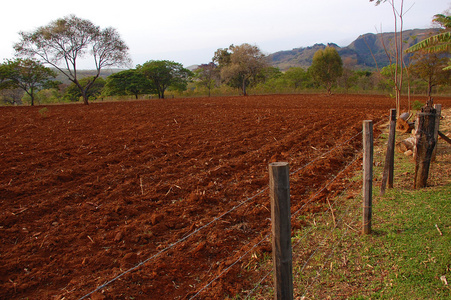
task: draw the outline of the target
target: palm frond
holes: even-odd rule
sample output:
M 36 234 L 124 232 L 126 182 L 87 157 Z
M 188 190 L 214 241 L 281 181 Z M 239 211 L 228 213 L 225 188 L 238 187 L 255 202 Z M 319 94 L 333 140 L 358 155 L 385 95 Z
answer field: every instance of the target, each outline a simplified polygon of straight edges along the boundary
M 430 37 L 412 46 L 405 51 L 408 53 L 414 52 L 420 50 L 424 50 L 428 52 L 434 52 L 451 51 L 451 32 L 444 32 Z

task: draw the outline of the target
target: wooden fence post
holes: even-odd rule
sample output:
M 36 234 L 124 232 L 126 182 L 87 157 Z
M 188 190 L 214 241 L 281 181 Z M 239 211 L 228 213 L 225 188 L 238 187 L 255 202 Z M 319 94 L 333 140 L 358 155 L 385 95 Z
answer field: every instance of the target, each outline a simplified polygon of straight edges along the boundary
M 289 164 L 285 162 L 276 162 L 269 165 L 269 178 L 271 205 L 272 237 L 272 253 L 274 269 L 274 280 L 275 286 L 274 299 L 281 300 L 293 300 L 292 258 L 291 233 L 290 189 L 289 182 Z
M 363 160 L 363 215 L 362 230 L 363 234 L 371 234 L 372 203 L 372 196 L 373 164 L 373 124 L 371 120 L 365 120 L 363 123 L 363 143 L 364 147 Z
M 416 145 L 415 166 L 414 189 L 426 187 L 433 150 L 436 144 L 436 140 L 434 138 L 434 134 L 436 122 L 436 111 L 429 101 L 426 106 L 422 108 L 422 112 L 417 114 L 416 129 Z
M 442 105 L 440 104 L 435 104 L 434 107 L 436 110 L 435 128 L 434 131 L 434 139 L 436 142 L 432 155 L 432 161 L 435 161 L 436 157 L 437 148 L 438 136 L 439 127 L 440 123 L 441 109 Z
M 387 182 L 388 180 L 389 188 L 393 188 L 394 176 L 394 154 L 395 146 L 396 124 L 396 109 L 390 109 L 390 118 L 389 133 L 387 149 L 384 168 L 381 186 L 381 190 L 380 193 L 382 197 L 385 193 Z

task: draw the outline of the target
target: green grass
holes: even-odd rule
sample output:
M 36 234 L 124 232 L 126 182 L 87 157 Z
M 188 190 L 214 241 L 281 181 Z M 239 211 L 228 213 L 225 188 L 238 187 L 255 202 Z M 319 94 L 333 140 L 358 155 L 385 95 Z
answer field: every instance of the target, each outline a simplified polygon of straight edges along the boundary
M 304 235 L 310 228 L 297 232 L 293 238 L 293 246 L 301 237 L 305 237 L 293 250 L 293 274 L 295 299 L 451 299 L 450 285 L 445 285 L 441 279 L 444 275 L 451 285 L 451 185 L 447 185 L 415 191 L 396 188 L 387 191 L 384 197 L 375 197 L 373 205 L 372 235 L 361 235 L 360 196 L 340 203 L 341 209 L 337 206 L 334 212 L 338 227 L 333 227 L 332 217 L 330 213 L 314 215 L 309 220 L 313 229 L 306 238 Z M 272 299 L 270 288 L 253 295 L 250 299 Z M 314 250 L 318 251 L 310 257 Z M 308 258 L 308 264 L 304 265 Z
M 385 196 L 380 196 L 380 183 L 385 155 L 385 147 L 386 136 L 382 136 L 379 145 L 375 147 L 374 164 L 372 235 L 361 235 L 361 214 L 362 198 L 359 191 L 348 191 L 348 194 L 335 199 L 334 215 L 329 212 L 308 216 L 302 216 L 308 225 L 294 234 L 293 242 L 293 259 L 294 299 L 451 299 L 451 188 L 450 177 L 451 169 L 449 161 L 451 150 L 448 144 L 442 144 L 431 170 L 428 188 L 413 191 L 414 163 L 412 158 L 399 153 L 395 153 L 395 183 L 393 189 L 387 189 Z M 267 289 L 261 289 L 249 299 L 272 299 L 271 278 L 265 285 Z M 361 181 L 361 174 L 355 174 L 352 180 Z M 237 299 L 245 299 L 246 292 Z M 337 227 L 333 226 L 335 217 Z M 445 286 L 445 277 L 449 284 Z M 398 136 L 398 140 L 406 137 Z
M 451 282 L 451 202 L 451 185 L 438 188 L 430 188 L 419 191 L 390 190 L 385 198 L 381 198 L 373 205 L 374 219 L 374 234 L 364 238 L 363 244 L 367 251 L 369 265 L 377 265 L 379 269 L 384 270 L 386 274 L 380 289 L 370 294 L 366 299 L 451 299 L 450 288 L 441 279 L 443 275 Z

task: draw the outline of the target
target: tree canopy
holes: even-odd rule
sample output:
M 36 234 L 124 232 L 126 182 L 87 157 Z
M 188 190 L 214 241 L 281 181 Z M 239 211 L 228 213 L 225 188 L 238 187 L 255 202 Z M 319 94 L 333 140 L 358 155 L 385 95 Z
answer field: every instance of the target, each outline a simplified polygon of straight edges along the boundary
M 108 96 L 113 95 L 121 95 L 119 96 L 133 95 L 137 99 L 140 94 L 148 94 L 157 93 L 157 90 L 153 84 L 143 74 L 135 69 L 131 69 L 129 70 L 125 70 L 111 75 L 107 77 L 104 94 Z
M 307 86 L 311 81 L 311 79 L 308 73 L 301 67 L 291 67 L 284 74 L 286 78 L 289 83 L 295 90 L 300 89 Z
M 422 50 L 415 52 L 411 60 L 409 67 L 413 75 L 427 83 L 427 95 L 430 99 L 432 95 L 432 88 L 435 86 L 448 83 L 450 82 L 451 74 L 451 70 L 445 70 L 446 64 L 448 60 L 446 56 L 443 55 L 443 52 L 429 53 Z
M 19 88 L 26 92 L 31 97 L 31 105 L 34 106 L 35 94 L 39 89 L 53 87 L 55 83 L 53 80 L 56 76 L 56 73 L 35 60 L 29 59 L 21 59 L 20 58 L 13 60 L 9 60 L 0 65 L 0 89 L 14 89 Z
M 33 32 L 20 32 L 21 41 L 14 46 L 17 54 L 21 56 L 38 59 L 42 62 L 50 65 L 57 69 L 61 72 L 80 89 L 85 104 L 88 104 L 88 92 L 91 87 L 99 76 L 101 69 L 108 67 L 126 65 L 130 62 L 128 52 L 128 48 L 115 29 L 110 27 L 103 29 L 95 25 L 90 21 L 72 15 L 53 21 L 46 26 L 40 27 Z M 96 73 L 86 85 L 81 85 L 77 73 L 79 60 L 85 58 L 88 53 L 95 63 Z
M 185 68 L 184 68 L 182 64 L 171 61 L 163 60 L 152 60 L 147 62 L 142 65 L 137 65 L 137 70 L 143 74 L 154 86 L 157 90 L 159 98 L 163 100 L 166 89 L 170 87 L 176 90 L 186 90 L 187 84 L 189 77 L 193 75 L 191 71 Z
M 331 89 L 343 72 L 343 63 L 341 58 L 336 49 L 328 46 L 323 50 L 321 49 L 316 52 L 313 57 L 312 64 L 309 70 L 314 80 L 320 84 L 325 86 L 329 95 L 331 94 Z
M 257 76 L 264 68 L 268 66 L 266 54 L 265 56 L 257 46 L 253 46 L 249 44 L 245 43 L 238 46 L 231 45 L 228 49 L 219 49 L 217 50 L 213 59 L 219 66 L 222 80 L 232 86 L 237 88 L 241 88 L 243 95 L 247 95 L 247 86 L 256 82 Z

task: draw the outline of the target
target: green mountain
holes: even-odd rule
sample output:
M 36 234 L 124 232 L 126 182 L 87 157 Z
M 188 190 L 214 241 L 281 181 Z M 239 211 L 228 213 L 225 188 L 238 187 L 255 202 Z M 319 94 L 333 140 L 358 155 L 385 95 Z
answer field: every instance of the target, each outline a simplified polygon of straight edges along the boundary
M 352 60 L 355 64 L 355 68 L 360 69 L 368 69 L 370 70 L 386 66 L 391 62 L 386 52 L 393 53 L 395 48 L 394 41 L 394 32 L 389 33 L 374 34 L 370 33 L 359 36 L 356 40 L 346 47 L 340 47 L 335 44 L 318 44 L 308 47 L 303 47 L 285 51 L 280 51 L 269 55 L 271 65 L 278 68 L 283 71 L 293 67 L 299 67 L 308 68 L 311 64 L 314 53 L 320 49 L 324 49 L 327 45 L 336 48 L 341 57 L 344 62 Z M 432 34 L 437 32 L 437 29 L 416 29 L 403 31 L 403 49 L 406 49 L 412 45 L 417 43 Z

